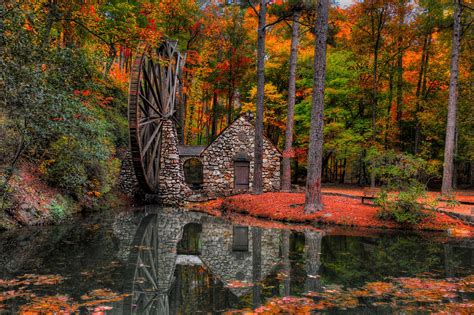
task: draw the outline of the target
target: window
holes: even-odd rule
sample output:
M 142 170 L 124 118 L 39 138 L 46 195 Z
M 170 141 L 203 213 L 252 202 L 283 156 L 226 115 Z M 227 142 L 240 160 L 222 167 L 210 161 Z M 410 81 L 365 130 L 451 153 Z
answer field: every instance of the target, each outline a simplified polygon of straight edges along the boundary
M 190 158 L 184 162 L 183 169 L 184 169 L 185 181 L 188 184 L 197 189 L 201 188 L 203 181 L 203 165 L 201 161 L 199 159 L 195 158 Z
M 244 251 L 248 251 L 248 241 L 249 243 L 248 236 L 248 227 L 237 226 L 233 226 L 233 245 L 232 250 L 241 252 Z

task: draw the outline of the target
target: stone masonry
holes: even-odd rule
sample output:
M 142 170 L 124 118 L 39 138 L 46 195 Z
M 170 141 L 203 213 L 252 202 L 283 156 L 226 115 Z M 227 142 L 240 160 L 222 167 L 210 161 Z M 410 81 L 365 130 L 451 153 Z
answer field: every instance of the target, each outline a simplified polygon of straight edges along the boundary
M 180 160 L 178 149 L 178 138 L 176 128 L 171 120 L 164 120 L 162 128 L 162 146 L 160 158 L 161 158 L 160 181 L 159 193 L 156 195 L 145 195 L 145 202 L 150 203 L 156 203 L 168 206 L 177 206 L 182 204 L 189 196 L 191 192 L 188 186 L 185 184 L 183 166 Z M 143 194 L 136 179 L 130 152 L 128 150 L 125 154 L 121 169 L 119 184 L 120 189 L 130 197 L 136 197 Z
M 228 195 L 234 193 L 234 162 L 237 156 L 247 156 L 250 163 L 249 185 L 249 189 L 252 189 L 254 161 L 253 163 L 255 129 L 253 125 L 246 117 L 242 116 L 235 121 L 226 129 L 222 132 L 218 138 L 205 149 L 201 155 L 203 163 L 203 169 L 204 189 L 209 196 Z M 263 164 L 263 188 L 265 192 L 280 190 L 280 166 L 281 154 L 270 141 L 265 136 L 264 141 Z
M 215 141 L 205 148 L 201 148 L 193 155 L 180 155 L 176 128 L 171 120 L 163 121 L 160 181 L 160 192 L 156 195 L 145 195 L 145 202 L 173 206 L 181 205 L 183 202 L 229 195 L 243 191 L 234 191 L 234 164 L 236 160 L 245 160 L 249 162 L 249 191 L 252 187 L 254 166 L 254 144 L 255 130 L 254 125 L 243 115 L 235 121 L 219 135 Z M 264 141 L 263 164 L 263 188 L 264 192 L 278 191 L 280 187 L 280 168 L 281 154 L 273 144 L 265 136 Z M 203 184 L 201 190 L 193 190 L 186 184 L 183 169 L 184 162 L 190 158 L 197 158 L 202 162 L 203 172 Z M 127 195 L 136 197 L 140 195 L 131 160 L 130 153 L 127 153 L 122 166 L 120 182 L 120 187 Z
M 171 120 L 165 120 L 163 123 L 162 130 L 161 159 L 159 199 L 161 204 L 168 205 L 181 205 L 189 196 L 191 192 L 188 186 L 185 184 L 183 166 L 181 163 L 178 150 L 178 137 L 176 128 Z

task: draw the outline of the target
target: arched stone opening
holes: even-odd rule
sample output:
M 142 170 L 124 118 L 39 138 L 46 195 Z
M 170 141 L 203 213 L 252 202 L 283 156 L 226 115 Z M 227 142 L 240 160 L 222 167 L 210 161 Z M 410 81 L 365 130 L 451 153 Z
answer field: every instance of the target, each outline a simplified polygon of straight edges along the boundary
M 203 165 L 200 159 L 196 158 L 190 158 L 185 161 L 183 165 L 184 174 L 185 178 L 185 182 L 194 189 L 198 189 L 202 188 L 203 180 Z
M 183 228 L 183 232 L 182 237 L 178 244 L 177 249 L 177 254 L 192 255 L 201 255 L 201 239 L 202 225 L 198 223 L 187 223 Z

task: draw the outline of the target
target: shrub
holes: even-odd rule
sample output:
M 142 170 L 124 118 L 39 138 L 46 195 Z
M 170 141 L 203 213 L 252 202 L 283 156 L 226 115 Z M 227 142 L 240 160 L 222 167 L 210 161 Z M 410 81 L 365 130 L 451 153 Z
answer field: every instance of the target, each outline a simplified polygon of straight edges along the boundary
M 378 218 L 385 220 L 392 220 L 401 224 L 416 224 L 431 214 L 425 209 L 423 209 L 423 205 L 420 201 L 420 199 L 426 197 L 426 193 L 424 187 L 420 185 L 413 185 L 407 189 L 394 194 L 391 194 L 385 190 L 382 191 L 379 197 L 375 200 L 375 204 L 379 206 L 380 208 L 377 213 Z
M 70 201 L 64 197 L 60 195 L 57 195 L 55 199 L 51 201 L 51 202 L 48 208 L 50 216 L 55 223 L 60 223 L 70 216 L 74 211 L 74 207 Z
M 435 204 L 432 204 L 426 201 L 426 184 L 429 179 L 436 175 L 438 171 L 437 164 L 409 154 L 404 154 L 391 151 L 380 152 L 376 155 L 371 155 L 371 164 L 378 178 L 383 184 L 382 194 L 375 200 L 375 204 L 379 206 L 378 217 L 385 220 L 392 220 L 401 224 L 416 224 L 431 214 L 423 207 L 427 205 L 433 208 Z

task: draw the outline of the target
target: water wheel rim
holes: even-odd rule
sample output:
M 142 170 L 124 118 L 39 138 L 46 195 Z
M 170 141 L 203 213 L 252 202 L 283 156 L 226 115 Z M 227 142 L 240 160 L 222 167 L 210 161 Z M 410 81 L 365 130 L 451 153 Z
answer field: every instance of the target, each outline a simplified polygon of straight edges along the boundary
M 177 122 L 175 109 L 177 100 L 178 86 L 180 82 L 179 76 L 184 64 L 184 60 L 178 50 L 176 42 L 165 41 L 159 48 L 152 48 L 148 45 L 144 52 L 136 58 L 132 67 L 129 97 L 129 125 L 132 160 L 138 184 L 147 192 L 155 194 L 159 192 L 162 136 L 163 121 L 169 119 Z
M 141 187 L 148 193 L 157 193 L 159 189 L 159 178 L 162 130 L 162 126 L 163 116 L 158 107 L 156 96 L 158 86 L 154 85 L 152 81 L 157 80 L 149 76 L 155 76 L 154 68 L 148 74 L 146 69 L 150 67 L 152 57 L 147 55 L 151 53 L 151 49 L 147 49 L 143 54 L 135 59 L 131 75 L 129 99 L 129 120 L 130 140 L 132 160 L 137 180 Z

